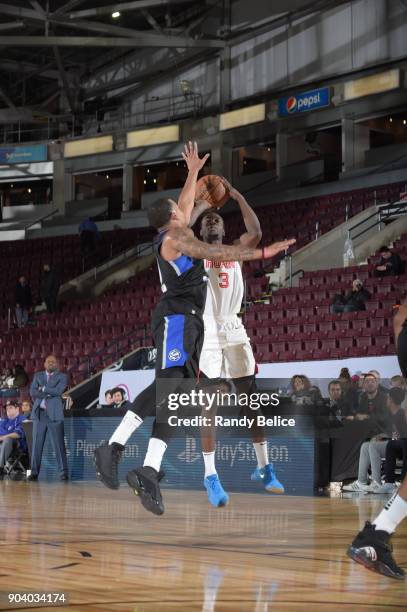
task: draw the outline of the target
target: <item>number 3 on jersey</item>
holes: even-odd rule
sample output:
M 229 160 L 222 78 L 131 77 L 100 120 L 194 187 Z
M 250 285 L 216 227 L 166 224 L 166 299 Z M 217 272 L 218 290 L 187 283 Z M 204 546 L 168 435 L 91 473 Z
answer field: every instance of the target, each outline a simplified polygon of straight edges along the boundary
M 229 276 L 228 272 L 220 272 L 219 275 L 219 287 L 222 288 L 228 288 L 229 286 Z

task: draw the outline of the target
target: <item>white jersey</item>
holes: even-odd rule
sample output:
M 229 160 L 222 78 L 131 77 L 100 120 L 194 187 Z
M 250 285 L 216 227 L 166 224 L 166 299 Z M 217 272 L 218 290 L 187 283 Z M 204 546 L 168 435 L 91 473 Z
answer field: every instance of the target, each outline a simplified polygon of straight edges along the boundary
M 209 280 L 206 300 L 204 312 L 204 316 L 211 316 L 215 318 L 222 318 L 237 315 L 240 311 L 244 293 L 244 285 L 241 264 L 237 261 L 221 261 L 217 262 L 204 260 L 204 267 Z
M 239 378 L 253 375 L 255 371 L 255 361 L 249 339 L 241 319 L 237 316 L 240 310 L 244 292 L 243 276 L 240 263 L 236 261 L 228 262 L 215 262 L 204 260 L 204 267 L 208 280 L 207 295 L 203 317 L 205 329 L 203 345 L 200 360 L 200 370 L 209 378 Z

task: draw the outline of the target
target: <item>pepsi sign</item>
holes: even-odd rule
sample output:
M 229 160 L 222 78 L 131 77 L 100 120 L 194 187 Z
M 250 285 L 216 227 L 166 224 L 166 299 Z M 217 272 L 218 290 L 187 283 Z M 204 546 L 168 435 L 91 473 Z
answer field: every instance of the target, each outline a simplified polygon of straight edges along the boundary
M 326 87 L 279 99 L 278 104 L 278 108 L 279 116 L 284 117 L 291 115 L 329 106 L 330 104 L 330 88 Z

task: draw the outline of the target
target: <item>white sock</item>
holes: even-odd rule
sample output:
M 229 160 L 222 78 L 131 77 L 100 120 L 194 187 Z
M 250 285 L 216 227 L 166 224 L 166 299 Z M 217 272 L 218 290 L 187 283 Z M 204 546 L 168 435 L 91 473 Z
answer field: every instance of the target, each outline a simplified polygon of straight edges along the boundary
M 124 446 L 127 442 L 136 429 L 143 423 L 142 419 L 132 411 L 128 410 L 120 423 L 109 440 L 109 445 L 116 443 L 120 444 Z
M 204 477 L 206 478 L 211 475 L 217 474 L 217 473 L 215 465 L 215 451 L 211 451 L 213 452 L 202 452 L 205 466 L 205 475 Z
M 143 465 L 144 466 L 148 466 L 154 468 L 159 473 L 161 464 L 167 445 L 165 442 L 160 439 L 156 438 L 150 438 L 147 451 Z
M 269 463 L 268 454 L 268 445 L 266 440 L 262 442 L 253 443 L 253 445 L 255 450 L 258 466 L 259 468 L 263 468 Z
M 387 503 L 373 523 L 376 527 L 376 529 L 385 531 L 390 534 L 393 533 L 400 522 L 407 517 L 407 501 L 405 500 L 399 495 L 396 492 Z

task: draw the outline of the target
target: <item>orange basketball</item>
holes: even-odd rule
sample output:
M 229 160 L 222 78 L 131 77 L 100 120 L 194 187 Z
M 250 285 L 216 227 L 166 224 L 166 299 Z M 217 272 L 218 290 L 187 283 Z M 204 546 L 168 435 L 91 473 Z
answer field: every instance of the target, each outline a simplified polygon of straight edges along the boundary
M 218 208 L 222 207 L 229 199 L 229 191 L 222 182 L 222 178 L 216 175 L 207 175 L 200 178 L 197 182 L 195 196 L 195 200 L 205 200 L 212 206 L 210 207 Z

